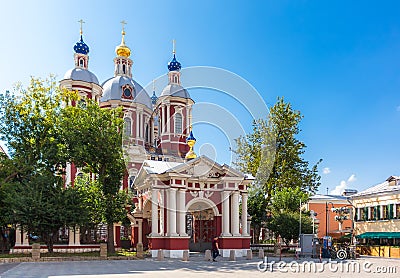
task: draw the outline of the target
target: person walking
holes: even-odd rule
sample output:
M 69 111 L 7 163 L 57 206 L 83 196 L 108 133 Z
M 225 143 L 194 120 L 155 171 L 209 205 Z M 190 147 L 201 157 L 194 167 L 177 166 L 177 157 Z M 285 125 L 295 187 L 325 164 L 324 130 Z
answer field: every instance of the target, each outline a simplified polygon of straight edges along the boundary
M 215 259 L 220 255 L 219 253 L 218 236 L 216 236 L 213 238 L 212 245 L 212 257 L 214 262 L 216 261 Z

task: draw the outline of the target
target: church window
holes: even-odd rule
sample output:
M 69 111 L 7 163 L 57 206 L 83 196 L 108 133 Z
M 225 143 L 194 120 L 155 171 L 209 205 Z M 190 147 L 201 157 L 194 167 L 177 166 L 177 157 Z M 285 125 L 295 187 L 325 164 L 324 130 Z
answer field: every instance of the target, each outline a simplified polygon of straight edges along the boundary
M 149 126 L 147 123 L 146 128 L 145 135 L 146 139 L 145 137 L 146 142 L 149 142 Z
M 123 74 L 126 74 L 126 66 L 127 65 L 123 64 Z
M 79 66 L 82 67 L 84 66 L 84 62 L 83 59 L 79 59 Z
M 132 99 L 133 97 L 132 91 L 133 91 L 132 87 L 128 85 L 126 85 L 122 87 L 122 97 L 125 98 Z
M 127 117 L 125 117 L 124 120 L 124 134 L 127 136 L 131 136 L 131 125 L 132 127 L 131 119 Z
M 137 193 L 137 191 L 134 185 L 134 182 L 135 176 L 130 176 L 128 180 L 129 184 L 129 188 L 134 195 L 138 194 Z
M 175 114 L 174 125 L 176 135 L 177 134 L 181 134 L 182 132 L 182 115 L 180 113 L 176 113 L 178 114 Z

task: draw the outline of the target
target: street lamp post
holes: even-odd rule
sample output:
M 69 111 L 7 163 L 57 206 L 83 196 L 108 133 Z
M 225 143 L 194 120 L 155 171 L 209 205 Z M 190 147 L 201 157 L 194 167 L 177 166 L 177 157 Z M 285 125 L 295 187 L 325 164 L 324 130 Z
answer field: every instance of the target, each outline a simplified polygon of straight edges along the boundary
M 329 223 L 328 225 L 329 219 L 329 210 L 328 205 L 331 204 L 333 209 L 334 205 L 332 202 L 326 202 L 326 236 L 330 235 L 329 234 Z

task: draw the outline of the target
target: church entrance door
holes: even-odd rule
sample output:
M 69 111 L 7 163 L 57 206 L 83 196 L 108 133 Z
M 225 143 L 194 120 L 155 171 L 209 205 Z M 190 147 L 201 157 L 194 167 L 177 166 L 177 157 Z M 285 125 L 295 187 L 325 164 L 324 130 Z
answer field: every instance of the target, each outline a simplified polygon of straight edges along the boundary
M 187 223 L 187 233 L 191 236 L 189 246 L 190 251 L 204 252 L 206 250 L 211 248 L 212 240 L 215 235 L 216 229 L 216 223 L 213 210 L 211 208 L 207 209 L 203 209 L 204 206 L 198 204 L 194 204 L 190 209 L 186 217 Z

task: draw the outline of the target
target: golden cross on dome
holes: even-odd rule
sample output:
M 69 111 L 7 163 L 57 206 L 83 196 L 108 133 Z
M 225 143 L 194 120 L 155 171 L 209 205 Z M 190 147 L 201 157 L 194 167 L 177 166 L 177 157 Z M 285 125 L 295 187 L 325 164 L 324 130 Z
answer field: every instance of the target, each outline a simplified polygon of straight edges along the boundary
M 84 23 L 85 23 L 81 18 L 78 22 L 80 23 L 80 35 L 84 34 L 83 33 L 83 28 L 82 30 L 83 24 Z
M 177 53 L 176 52 L 175 47 L 176 49 L 176 43 L 175 39 L 172 40 L 173 46 L 173 54 Z
M 127 23 L 127 22 L 123 20 L 120 22 L 122 25 L 122 32 L 126 32 L 124 31 L 124 27 Z

